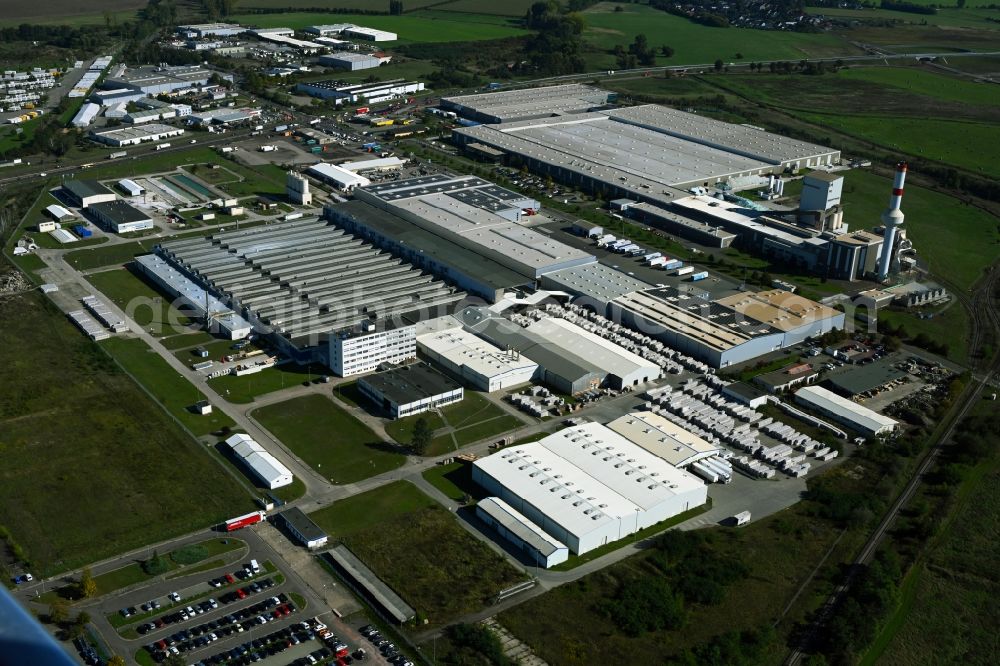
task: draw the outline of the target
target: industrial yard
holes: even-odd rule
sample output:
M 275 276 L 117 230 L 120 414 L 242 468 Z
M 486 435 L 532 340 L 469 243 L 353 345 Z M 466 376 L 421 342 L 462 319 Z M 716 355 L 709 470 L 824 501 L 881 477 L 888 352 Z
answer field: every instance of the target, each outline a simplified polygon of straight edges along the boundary
M 12 391 L 0 413 L 10 459 L 0 486 L 0 602 L 46 664 L 337 664 L 577 663 L 598 658 L 634 663 L 916 663 L 934 659 L 919 632 L 939 627 L 970 647 L 962 663 L 984 663 L 986 627 L 959 607 L 990 618 L 990 601 L 954 581 L 989 570 L 980 538 L 959 558 L 953 540 L 968 531 L 968 498 L 975 498 L 989 532 L 997 391 L 996 208 L 987 152 L 994 116 L 992 39 L 985 8 L 854 9 L 675 6 L 592 3 L 487 7 L 477 0 L 376 8 L 349 1 L 150 4 L 135 15 L 126 2 L 98 22 L 3 28 L 0 151 L 0 308 L 11 335 L 3 368 Z M 961 52 L 946 49 L 959 26 L 968 39 Z M 943 617 L 912 611 L 914 598 Z M 958 660 L 951 641 L 940 658 Z

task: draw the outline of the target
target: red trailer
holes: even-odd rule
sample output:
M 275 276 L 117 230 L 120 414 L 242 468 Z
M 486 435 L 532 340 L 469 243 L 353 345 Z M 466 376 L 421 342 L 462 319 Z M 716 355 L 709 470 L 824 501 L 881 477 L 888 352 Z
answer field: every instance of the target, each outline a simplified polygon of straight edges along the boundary
M 228 520 L 224 523 L 225 531 L 230 532 L 261 522 L 264 520 L 266 514 L 262 511 L 257 511 L 245 515 Z

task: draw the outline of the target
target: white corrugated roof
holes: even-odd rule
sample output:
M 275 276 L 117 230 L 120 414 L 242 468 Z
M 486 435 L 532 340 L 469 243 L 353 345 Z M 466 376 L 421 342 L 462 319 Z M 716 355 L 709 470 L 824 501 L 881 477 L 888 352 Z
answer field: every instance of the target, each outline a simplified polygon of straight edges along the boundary
M 466 366 L 476 373 L 486 377 L 492 377 L 530 368 L 537 368 L 538 364 L 523 356 L 516 358 L 509 353 L 465 330 L 456 321 L 456 328 L 424 334 L 417 337 L 417 344 L 442 356 L 459 366 Z
M 703 487 L 703 482 L 690 474 L 676 468 L 605 426 L 597 423 L 587 423 L 560 431 L 537 442 L 509 448 L 473 463 L 575 536 L 586 534 L 607 523 L 654 507 L 674 497 Z
M 869 432 L 877 433 L 883 430 L 895 428 L 898 422 L 828 390 L 817 386 L 808 386 L 795 391 L 796 398 L 823 410 L 836 414 L 846 421 L 856 424 L 860 429 Z
M 365 186 L 370 184 L 370 180 L 341 167 L 326 163 L 319 163 L 308 168 L 308 172 L 323 178 L 331 180 L 345 187 L 356 186 Z
M 661 369 L 655 363 L 651 362 L 611 341 L 590 332 L 573 323 L 559 317 L 547 317 L 528 325 L 527 330 L 538 335 L 547 341 L 580 357 L 588 360 L 610 374 L 623 379 L 638 370 L 647 369 L 651 378 L 659 377 Z
M 272 487 L 281 487 L 292 483 L 292 472 L 258 443 L 247 435 L 243 434 L 236 434 L 225 440 L 237 456 L 241 458 L 247 466 Z
M 721 448 L 712 444 L 665 417 L 651 412 L 636 412 L 621 417 L 607 424 L 610 428 L 651 453 L 678 467 L 687 465 L 701 459 L 720 453 Z

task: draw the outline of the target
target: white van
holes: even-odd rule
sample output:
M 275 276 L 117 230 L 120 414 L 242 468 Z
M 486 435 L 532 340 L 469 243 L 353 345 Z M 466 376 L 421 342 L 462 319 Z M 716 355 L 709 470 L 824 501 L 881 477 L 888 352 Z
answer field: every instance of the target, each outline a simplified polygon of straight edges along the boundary
M 259 565 L 256 559 L 252 559 L 250 563 L 250 567 L 253 574 L 259 574 L 261 570 Z

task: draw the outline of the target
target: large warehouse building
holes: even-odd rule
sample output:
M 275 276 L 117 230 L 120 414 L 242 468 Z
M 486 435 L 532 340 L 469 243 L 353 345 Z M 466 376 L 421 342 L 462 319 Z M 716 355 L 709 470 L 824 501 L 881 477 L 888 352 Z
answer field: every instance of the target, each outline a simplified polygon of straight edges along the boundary
M 324 208 L 324 215 L 339 226 L 402 259 L 490 302 L 497 302 L 508 290 L 532 284 L 532 279 L 458 244 L 410 222 L 392 212 L 361 201 L 351 201 Z
M 382 362 L 375 350 L 384 355 L 386 360 L 398 360 L 397 343 L 415 351 L 412 332 L 374 346 L 366 344 L 389 331 L 406 331 L 416 320 L 447 314 L 464 298 L 464 294 L 317 218 L 306 218 L 281 224 L 167 242 L 157 247 L 157 253 L 191 278 L 207 286 L 289 356 L 300 362 L 330 362 L 331 348 L 350 340 L 350 354 L 345 356 L 343 364 L 373 368 Z
M 464 330 L 458 320 L 448 316 L 450 323 L 444 322 L 434 330 L 417 336 L 417 347 L 421 354 L 453 375 L 467 382 L 475 389 L 488 392 L 499 391 L 530 382 L 538 371 L 538 364 L 514 350 L 502 349 Z
M 495 149 L 516 158 L 533 170 L 574 186 L 661 205 L 687 194 L 684 190 L 696 186 L 707 186 L 737 178 L 782 173 L 787 169 L 812 168 L 834 164 L 839 161 L 839 151 L 774 134 L 752 127 L 727 123 L 657 105 L 643 105 L 551 118 L 453 129 L 453 138 L 460 146 L 475 143 Z
M 355 193 L 355 198 L 388 211 L 421 228 L 500 264 L 530 279 L 535 279 L 548 272 L 597 262 L 594 256 L 515 223 L 524 210 L 537 211 L 540 207 L 537 201 L 504 189 L 473 176 L 442 176 L 438 175 L 392 182 L 360 188 Z
M 607 424 L 608 427 L 632 442 L 676 467 L 684 467 L 700 460 L 724 453 L 722 448 L 712 444 L 664 416 L 650 412 L 636 412 L 621 417 Z
M 475 462 L 472 469 L 473 480 L 576 554 L 583 554 L 703 504 L 707 501 L 707 489 L 703 482 L 690 474 L 673 466 L 601 424 L 589 423 L 564 429 L 537 442 L 508 448 Z
M 440 107 L 474 121 L 486 123 L 503 123 L 522 120 L 545 118 L 583 112 L 606 105 L 615 97 L 614 93 L 579 84 L 566 84 L 546 87 L 448 97 L 441 98 Z
M 487 340 L 499 348 L 511 350 L 539 365 L 534 378 L 561 393 L 574 394 L 603 386 L 619 389 L 636 386 L 659 377 L 662 371 L 660 367 L 612 342 L 561 318 L 546 317 L 525 327 L 484 308 L 468 307 L 457 315 L 467 330 Z
M 858 432 L 870 437 L 892 432 L 898 426 L 898 422 L 828 390 L 817 386 L 809 386 L 798 389 L 795 393 L 795 400 L 806 407 L 827 415 Z
M 846 314 L 783 290 L 773 290 L 757 293 L 745 292 L 712 301 L 707 294 L 690 293 L 670 286 L 627 294 L 614 300 L 610 306 L 613 319 L 656 338 L 674 348 L 717 368 L 728 367 L 798 343 L 808 337 L 820 335 L 833 329 L 844 327 Z

